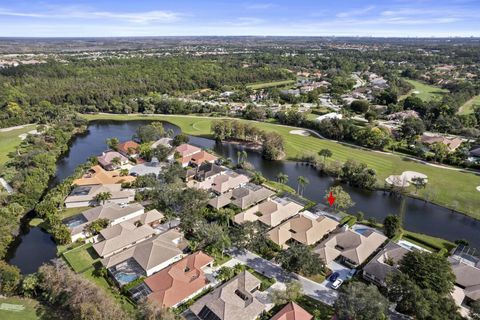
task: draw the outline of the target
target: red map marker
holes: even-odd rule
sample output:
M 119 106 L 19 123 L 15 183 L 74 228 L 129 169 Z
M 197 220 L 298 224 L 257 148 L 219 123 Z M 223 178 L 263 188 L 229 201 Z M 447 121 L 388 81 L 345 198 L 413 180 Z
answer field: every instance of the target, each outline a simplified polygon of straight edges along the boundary
M 327 197 L 328 203 L 329 201 L 330 206 L 334 206 L 333 205 L 335 201 L 336 197 L 334 197 L 332 192 L 330 192 L 329 196 Z

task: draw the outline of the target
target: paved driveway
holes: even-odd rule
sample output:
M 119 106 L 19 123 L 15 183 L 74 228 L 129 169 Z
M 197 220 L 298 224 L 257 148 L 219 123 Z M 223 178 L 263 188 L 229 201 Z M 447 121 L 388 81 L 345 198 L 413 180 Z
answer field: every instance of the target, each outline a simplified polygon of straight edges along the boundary
M 297 280 L 302 284 L 304 293 L 309 296 L 328 305 L 333 305 L 338 295 L 338 292 L 322 284 L 310 280 L 296 274 L 285 271 L 280 266 L 253 253 L 248 251 L 233 250 L 231 253 L 232 257 L 246 264 L 258 272 L 263 274 L 268 277 L 274 278 L 279 282 L 284 284 L 292 280 Z

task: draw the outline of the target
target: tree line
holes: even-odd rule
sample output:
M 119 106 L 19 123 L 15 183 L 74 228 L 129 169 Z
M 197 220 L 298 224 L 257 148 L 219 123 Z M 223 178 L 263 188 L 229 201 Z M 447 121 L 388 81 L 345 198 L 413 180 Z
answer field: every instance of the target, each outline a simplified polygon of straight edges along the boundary
M 235 141 L 248 142 L 262 146 L 262 156 L 268 160 L 276 160 L 281 159 L 284 155 L 284 141 L 282 136 L 275 132 L 268 132 L 259 128 L 252 124 L 235 120 L 216 120 L 212 122 L 211 129 L 214 139 L 218 141 Z

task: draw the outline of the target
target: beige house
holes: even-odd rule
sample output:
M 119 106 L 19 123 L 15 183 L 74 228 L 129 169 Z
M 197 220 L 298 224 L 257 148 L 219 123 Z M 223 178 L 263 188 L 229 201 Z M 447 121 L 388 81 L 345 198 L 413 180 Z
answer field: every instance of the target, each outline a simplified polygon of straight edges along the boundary
M 261 283 L 256 277 L 247 271 L 245 271 L 240 274 L 218 288 L 211 293 L 201 298 L 194 304 L 190 307 L 190 311 L 202 320 L 208 320 L 212 319 L 221 320 L 253 320 L 258 318 L 262 312 L 268 308 L 256 297 L 256 292 L 259 288 Z
M 449 151 L 449 152 L 453 152 L 454 151 L 461 145 L 463 141 L 460 139 L 456 137 L 452 138 L 446 137 L 442 135 L 430 135 L 424 134 L 420 137 L 420 141 L 424 144 L 430 145 L 431 144 L 436 143 L 440 143 L 445 145 Z
M 251 183 L 248 183 L 243 186 L 232 190 L 210 200 L 208 204 L 217 209 L 221 208 L 229 204 L 232 204 L 244 210 L 260 202 L 269 198 L 275 194 L 275 192 L 262 186 Z
M 285 249 L 288 248 L 287 242 L 290 240 L 294 240 L 305 245 L 312 245 L 321 240 L 324 236 L 333 231 L 337 228 L 338 222 L 335 220 L 325 216 L 318 217 L 307 211 L 301 213 L 269 231 L 268 235 L 271 240 Z
M 236 215 L 233 219 L 235 223 L 240 224 L 244 223 L 248 221 L 253 222 L 257 220 L 270 227 L 274 227 L 297 214 L 297 213 L 304 208 L 298 203 L 281 198 L 276 197 L 258 204 Z
M 122 189 L 121 184 L 106 184 L 102 185 L 96 185 L 80 186 L 75 188 L 65 200 L 65 207 L 68 208 L 84 207 L 91 206 L 100 204 L 94 199 L 100 193 L 106 192 L 110 193 L 111 197 L 107 202 L 111 202 L 119 204 L 125 204 L 134 201 L 135 195 L 135 190 L 131 189 Z
M 128 205 L 119 205 L 115 203 L 106 203 L 105 205 L 92 208 L 82 212 L 82 213 L 73 217 L 64 220 L 64 224 L 67 226 L 71 233 L 71 239 L 73 243 L 79 239 L 86 238 L 89 236 L 84 230 L 87 225 L 99 219 L 107 219 L 110 225 L 113 225 L 144 215 L 144 207 L 140 204 L 136 203 Z M 163 214 L 161 218 L 163 218 Z
M 93 245 L 94 249 L 101 258 L 106 258 L 131 247 L 154 236 L 157 232 L 149 225 L 143 225 L 137 226 L 136 223 L 130 220 L 107 228 L 101 231 L 98 237 L 99 242 Z
M 467 305 L 475 301 L 480 301 L 480 262 L 476 262 L 476 264 L 472 261 L 464 259 L 458 256 L 450 256 L 448 259 L 452 266 L 452 270 L 456 277 L 454 291 L 452 295 L 455 301 L 460 308 L 462 315 L 466 316 L 468 313 Z
M 233 171 L 229 171 L 224 174 L 216 177 L 215 178 L 212 184 L 212 190 L 218 194 L 222 194 L 226 192 L 242 186 L 248 183 L 250 179 L 247 175 L 239 174 Z
M 149 276 L 177 261 L 184 257 L 184 250 L 187 246 L 187 242 L 184 238 L 183 233 L 175 229 L 171 229 L 166 232 L 151 238 L 132 247 L 110 256 L 102 260 L 102 265 L 114 276 L 127 265 L 129 261 L 133 260 L 137 265 L 141 267 L 143 271 L 141 275 L 145 276 Z
M 340 262 L 352 267 L 356 267 L 365 262 L 367 258 L 375 252 L 388 238 L 372 229 L 367 230 L 361 234 L 349 229 L 345 229 L 338 233 L 331 234 L 330 237 L 323 241 L 313 250 L 320 255 L 320 256 L 327 265 L 338 258 Z

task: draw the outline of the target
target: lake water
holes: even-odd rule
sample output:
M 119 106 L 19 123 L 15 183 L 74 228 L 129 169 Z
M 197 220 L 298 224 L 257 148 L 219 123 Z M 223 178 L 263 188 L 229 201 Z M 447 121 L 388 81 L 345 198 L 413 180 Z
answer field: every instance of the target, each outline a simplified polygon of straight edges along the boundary
M 382 221 L 388 214 L 399 214 L 403 201 L 404 211 L 404 228 L 409 230 L 443 238 L 453 241 L 459 239 L 467 239 L 473 247 L 480 248 L 480 222 L 474 219 L 448 209 L 419 200 L 407 197 L 403 198 L 390 195 L 381 191 L 366 191 L 343 185 L 344 189 L 350 194 L 355 204 L 349 213 L 356 213 L 361 210 L 367 217 L 373 217 L 378 221 Z M 88 132 L 75 138 L 68 153 L 58 162 L 56 176 L 53 183 L 57 183 L 72 174 L 75 168 L 86 161 L 89 157 L 96 156 L 106 149 L 105 140 L 111 137 L 117 137 L 122 141 L 131 139 L 137 128 L 148 122 L 140 121 L 117 122 L 113 121 L 99 121 L 90 123 Z M 296 162 L 284 161 L 265 161 L 258 152 L 246 150 L 248 154 L 248 161 L 268 179 L 274 180 L 279 172 L 283 172 L 289 176 L 288 185 L 297 189 L 297 176 L 303 176 L 308 178 L 310 182 L 305 189 L 304 196 L 316 202 L 326 203 L 325 193 L 335 182 L 332 178 L 322 175 L 313 168 Z M 34 271 L 43 263 L 53 258 L 55 254 L 55 245 L 49 236 L 38 228 L 33 228 L 26 233 L 21 235 L 18 244 L 13 247 L 9 262 L 19 267 L 23 273 L 29 273 Z M 212 140 L 199 137 L 190 137 L 190 143 L 204 148 L 208 148 L 225 157 L 235 161 L 237 157 L 237 151 L 242 149 L 242 145 L 220 144 Z M 180 132 L 179 128 L 168 123 L 164 123 L 165 129 L 173 129 L 176 135 Z

